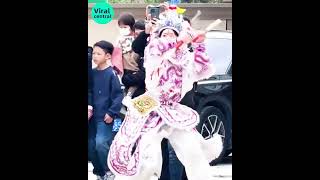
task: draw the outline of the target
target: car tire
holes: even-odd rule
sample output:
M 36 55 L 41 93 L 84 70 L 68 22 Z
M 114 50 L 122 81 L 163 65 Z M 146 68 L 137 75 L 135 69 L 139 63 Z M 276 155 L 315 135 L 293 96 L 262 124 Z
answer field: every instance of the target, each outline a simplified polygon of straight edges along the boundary
M 227 149 L 227 139 L 228 141 L 230 137 L 231 139 L 231 121 L 227 119 L 220 109 L 214 106 L 207 106 L 203 108 L 199 114 L 200 118 L 200 122 L 197 127 L 197 130 L 201 133 L 203 137 L 207 139 L 212 137 L 212 135 L 218 131 L 220 135 L 222 135 L 223 144 L 222 151 L 218 157 L 212 161 L 211 161 L 210 165 L 215 165 L 220 162 L 225 156 Z

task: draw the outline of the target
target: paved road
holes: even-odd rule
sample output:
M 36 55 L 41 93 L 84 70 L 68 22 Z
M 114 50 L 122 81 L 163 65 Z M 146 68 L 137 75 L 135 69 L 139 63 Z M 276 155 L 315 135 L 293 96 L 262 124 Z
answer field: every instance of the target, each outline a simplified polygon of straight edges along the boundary
M 221 163 L 216 166 L 212 166 L 212 170 L 214 171 L 214 174 L 216 174 L 217 180 L 232 180 L 232 156 L 229 156 L 224 159 L 222 163 Z
M 216 166 L 212 166 L 212 172 L 213 170 L 215 175 L 216 173 L 217 180 L 232 180 L 232 156 L 229 156 L 224 159 L 222 163 L 221 163 Z M 93 168 L 91 163 L 88 163 L 88 180 L 96 180 L 96 176 L 92 174 L 92 170 Z

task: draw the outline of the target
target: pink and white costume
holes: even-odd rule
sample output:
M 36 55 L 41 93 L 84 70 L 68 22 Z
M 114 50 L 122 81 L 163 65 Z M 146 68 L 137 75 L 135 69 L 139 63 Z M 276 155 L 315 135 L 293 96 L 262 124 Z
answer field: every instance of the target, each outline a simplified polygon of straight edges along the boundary
M 190 52 L 186 46 L 182 46 L 178 51 L 175 47 L 175 42 L 169 42 L 161 38 L 152 38 L 145 50 L 145 60 L 144 64 L 146 71 L 146 81 L 147 94 L 157 101 L 159 105 L 148 114 L 143 115 L 134 109 L 128 100 L 125 104 L 128 109 L 125 119 L 110 148 L 108 159 L 108 165 L 110 169 L 116 176 L 116 180 L 147 180 L 159 178 L 161 173 L 162 158 L 160 145 L 163 138 L 167 138 L 173 147 L 177 156 L 184 166 L 189 180 L 209 180 L 213 178 L 210 174 L 209 163 L 218 154 L 221 149 L 215 149 L 209 141 L 215 141 L 223 143 L 216 139 L 204 140 L 195 128 L 199 121 L 199 116 L 197 112 L 190 108 L 179 103 L 183 96 L 193 88 L 193 82 L 203 79 L 208 78 L 214 74 L 214 70 L 208 56 L 205 54 L 205 47 L 203 43 L 193 43 L 194 52 Z

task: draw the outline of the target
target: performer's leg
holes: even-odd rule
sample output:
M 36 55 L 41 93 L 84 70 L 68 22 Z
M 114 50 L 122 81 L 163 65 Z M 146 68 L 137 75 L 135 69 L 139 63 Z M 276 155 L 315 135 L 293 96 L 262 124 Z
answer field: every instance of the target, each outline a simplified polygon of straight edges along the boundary
M 148 133 L 144 134 L 140 142 L 141 143 L 140 152 L 144 153 L 142 154 L 141 159 L 143 163 L 143 167 L 141 169 L 141 175 L 142 173 L 141 179 L 145 179 L 147 180 L 151 177 L 155 175 L 159 178 L 161 174 L 162 163 L 162 159 L 161 142 L 163 138 L 161 135 L 156 132 L 152 131 L 148 132 Z
M 185 167 L 186 172 L 188 179 L 189 180 L 211 180 L 212 178 L 210 171 L 211 171 L 209 163 L 203 152 L 201 148 L 201 145 L 196 131 L 188 131 L 184 130 L 174 129 L 170 136 L 168 137 L 169 141 L 171 144 L 175 151 L 177 156 L 182 163 Z
M 132 176 L 115 176 L 117 177 L 113 180 L 156 180 L 160 177 L 162 164 L 161 142 L 163 138 L 158 133 L 154 132 L 149 132 L 147 133 L 142 135 L 140 142 L 139 152 L 140 152 L 141 165 L 140 170 L 136 175 Z

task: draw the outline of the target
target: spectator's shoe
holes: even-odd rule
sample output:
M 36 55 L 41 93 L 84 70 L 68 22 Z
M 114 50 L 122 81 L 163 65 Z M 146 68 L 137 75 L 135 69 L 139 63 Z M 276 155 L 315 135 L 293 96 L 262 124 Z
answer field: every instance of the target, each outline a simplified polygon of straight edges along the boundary
M 105 179 L 103 180 L 114 180 L 115 179 L 115 175 L 110 171 L 108 171 L 107 173 L 106 171 Z
M 104 176 L 97 176 L 97 180 L 105 180 L 106 175 Z

